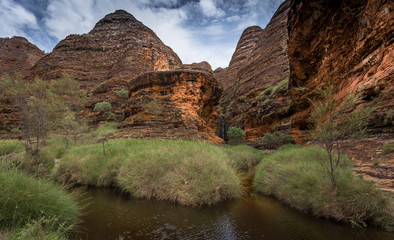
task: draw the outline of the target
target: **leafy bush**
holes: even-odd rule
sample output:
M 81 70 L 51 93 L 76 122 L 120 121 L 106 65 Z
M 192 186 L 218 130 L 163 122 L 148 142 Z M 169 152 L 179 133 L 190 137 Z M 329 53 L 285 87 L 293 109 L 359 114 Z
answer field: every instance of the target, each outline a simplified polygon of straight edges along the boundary
M 383 145 L 382 149 L 382 153 L 385 154 L 389 154 L 393 152 L 394 152 L 394 143 L 391 143 Z
M 253 185 L 255 190 L 260 193 L 273 196 L 292 207 L 305 212 L 309 212 L 316 216 L 335 220 L 364 225 L 368 222 L 381 227 L 388 229 L 393 226 L 392 218 L 391 214 L 392 204 L 382 191 L 378 190 L 372 183 L 365 181 L 353 174 L 351 161 L 347 158 L 343 157 L 338 168 L 337 187 L 333 192 L 329 174 L 325 169 L 329 168 L 328 155 L 323 148 L 315 147 L 290 147 L 288 146 L 275 152 L 265 157 L 263 161 L 258 165 Z
M 95 104 L 94 111 L 102 112 L 106 112 L 110 110 L 112 108 L 110 103 L 109 102 L 105 102 L 105 101 L 103 102 L 99 102 Z
M 245 133 L 241 128 L 237 127 L 230 127 L 227 133 L 228 138 L 229 140 L 229 144 L 232 145 L 238 145 L 243 143 L 244 141 Z
M 276 133 L 266 133 L 261 140 L 261 141 L 264 146 L 265 147 L 269 149 L 276 149 L 283 145 L 287 144 L 294 143 L 294 141 L 291 135 L 286 134 L 278 132 L 274 132 Z
M 125 89 L 122 89 L 117 92 L 117 96 L 123 99 L 127 99 L 129 95 L 129 91 Z

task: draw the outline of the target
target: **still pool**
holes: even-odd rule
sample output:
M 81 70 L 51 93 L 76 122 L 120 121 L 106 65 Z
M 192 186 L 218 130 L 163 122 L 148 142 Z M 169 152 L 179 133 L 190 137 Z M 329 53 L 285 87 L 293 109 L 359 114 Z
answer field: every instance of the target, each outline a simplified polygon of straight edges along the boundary
M 350 226 L 315 218 L 284 206 L 277 201 L 273 199 L 252 194 L 241 199 L 223 203 L 213 207 L 193 208 L 178 206 L 166 202 L 131 199 L 112 192 L 110 189 L 93 189 L 86 189 L 83 202 L 89 202 L 82 220 L 83 220 L 72 239 L 94 240 L 109 239 L 183 239 L 187 240 L 204 239 L 273 239 L 277 240 L 284 239 L 321 239 L 334 240 L 338 239 L 351 240 L 374 240 L 394 240 L 394 234 L 371 228 L 355 229 Z

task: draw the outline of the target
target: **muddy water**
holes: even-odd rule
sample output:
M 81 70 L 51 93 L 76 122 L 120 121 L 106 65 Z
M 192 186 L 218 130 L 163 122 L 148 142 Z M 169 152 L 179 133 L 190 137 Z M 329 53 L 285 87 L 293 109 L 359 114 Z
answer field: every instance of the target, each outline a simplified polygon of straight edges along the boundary
M 88 189 L 85 196 L 91 204 L 87 207 L 85 216 L 77 234 L 72 239 L 96 240 L 107 239 L 119 239 L 119 235 L 126 239 L 183 239 L 187 240 L 202 239 L 273 239 L 277 240 L 284 239 L 325 239 L 329 240 L 336 239 L 356 240 L 368 239 L 385 240 L 394 239 L 394 235 L 371 228 L 361 229 L 355 229 L 332 222 L 314 218 L 283 206 L 276 200 L 255 195 L 250 195 L 239 200 L 226 202 L 217 206 L 198 209 L 178 206 L 164 202 L 156 201 L 136 200 L 121 196 L 107 189 Z

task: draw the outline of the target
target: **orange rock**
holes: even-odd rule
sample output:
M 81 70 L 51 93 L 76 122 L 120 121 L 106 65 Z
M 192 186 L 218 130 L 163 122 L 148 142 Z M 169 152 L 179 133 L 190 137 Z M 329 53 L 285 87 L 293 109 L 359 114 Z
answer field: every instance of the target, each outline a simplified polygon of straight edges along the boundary
M 148 138 L 159 137 L 169 139 L 181 138 L 206 140 L 218 143 L 223 141 L 215 135 L 216 127 L 216 121 L 219 110 L 219 100 L 221 96 L 221 90 L 216 79 L 208 72 L 197 70 L 191 70 L 179 69 L 181 70 L 161 71 L 148 72 L 139 76 L 132 80 L 130 86 L 129 98 L 125 112 L 125 119 L 121 124 L 122 132 L 117 135 L 119 137 L 139 137 Z

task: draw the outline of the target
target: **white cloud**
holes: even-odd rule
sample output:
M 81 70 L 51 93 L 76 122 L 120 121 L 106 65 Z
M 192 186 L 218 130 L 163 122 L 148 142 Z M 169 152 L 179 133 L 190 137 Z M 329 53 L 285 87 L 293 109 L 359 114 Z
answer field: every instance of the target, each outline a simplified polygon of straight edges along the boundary
M 208 17 L 221 17 L 225 15 L 225 12 L 222 10 L 217 8 L 215 2 L 212 1 L 214 0 L 200 0 L 200 4 L 199 2 L 202 12 Z
M 25 31 L 22 29 L 27 28 L 37 29 L 38 28 L 36 16 L 21 6 L 15 3 L 11 0 L 0 0 L 0 36 L 10 36 L 19 35 L 26 36 Z
M 54 0 L 49 3 L 47 8 L 47 12 L 49 17 L 45 19 L 45 25 L 49 30 L 49 34 L 59 39 L 63 39 L 68 35 L 74 33 L 84 33 L 89 31 L 95 23 L 97 19 L 93 7 L 93 0 L 86 0 L 82 1 L 78 0 Z
M 83 0 L 48 0 L 47 7 L 37 4 L 37 8 L 32 12 L 43 11 L 42 18 L 38 19 L 24 7 L 15 3 L 14 0 L 0 0 L 0 36 L 7 36 L 20 35 L 26 37 L 42 49 L 50 51 L 56 43 L 70 34 L 76 33 L 80 34 L 89 32 L 100 19 L 118 9 L 124 9 L 135 16 L 139 20 L 154 31 L 163 42 L 174 50 L 180 57 L 184 63 L 207 61 L 211 64 L 213 68 L 227 66 L 241 34 L 244 29 L 249 26 L 259 24 L 264 27 L 273 13 L 273 3 L 278 4 L 283 0 L 246 0 L 246 2 L 217 0 L 184 1 L 178 0 Z M 194 19 L 202 13 L 205 17 L 201 19 Z
M 228 22 L 235 22 L 240 20 L 242 18 L 240 16 L 236 15 L 229 17 L 226 19 Z

